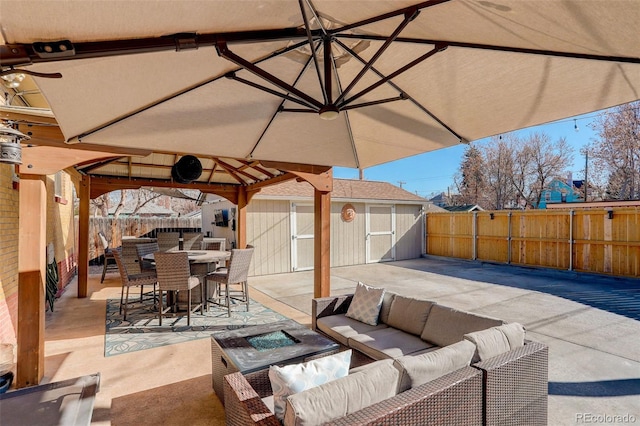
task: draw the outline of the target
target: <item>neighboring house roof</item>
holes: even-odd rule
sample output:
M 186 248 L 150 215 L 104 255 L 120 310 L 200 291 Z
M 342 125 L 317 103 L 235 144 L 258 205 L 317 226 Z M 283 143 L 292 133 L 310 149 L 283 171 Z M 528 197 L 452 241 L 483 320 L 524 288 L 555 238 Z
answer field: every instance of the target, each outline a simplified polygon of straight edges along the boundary
M 425 211 L 428 213 L 433 213 L 444 212 L 448 211 L 446 209 L 436 205 L 431 202 L 429 202 L 426 206 L 426 207 Z
M 369 200 L 414 201 L 420 203 L 428 203 L 426 199 L 386 182 L 362 180 L 338 179 L 334 179 L 333 184 L 333 190 L 331 194 L 332 199 L 343 199 L 356 200 L 358 199 Z M 265 198 L 275 197 L 296 198 L 301 197 L 308 198 L 312 198 L 314 194 L 313 187 L 307 182 L 299 182 L 295 180 L 291 180 L 282 183 L 265 187 L 256 195 L 256 197 Z
M 441 192 L 441 193 L 429 199 L 429 201 L 436 202 L 442 202 L 446 200 L 448 198 L 444 192 Z
M 472 205 L 468 204 L 470 205 L 451 206 L 447 206 L 443 208 L 446 210 L 452 212 L 467 212 L 480 211 L 484 211 L 484 209 L 477 205 Z

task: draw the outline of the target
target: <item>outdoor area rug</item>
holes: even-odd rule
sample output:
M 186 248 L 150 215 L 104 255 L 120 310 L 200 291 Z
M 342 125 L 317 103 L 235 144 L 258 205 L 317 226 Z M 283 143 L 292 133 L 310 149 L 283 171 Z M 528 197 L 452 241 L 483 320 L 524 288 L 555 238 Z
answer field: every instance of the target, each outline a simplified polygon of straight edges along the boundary
M 191 325 L 187 326 L 186 312 L 182 312 L 178 315 L 168 313 L 163 319 L 163 326 L 158 325 L 157 311 L 153 310 L 153 301 L 150 300 L 141 304 L 130 305 L 127 314 L 127 321 L 123 321 L 123 317 L 119 312 L 119 299 L 107 299 L 106 318 L 105 349 L 105 357 L 185 342 L 198 339 L 209 338 L 212 332 L 217 331 L 235 329 L 253 325 L 266 324 L 286 319 L 283 315 L 279 314 L 251 299 L 249 312 L 246 312 L 246 307 L 242 305 L 232 308 L 232 315 L 228 318 L 226 309 L 211 306 L 204 316 L 200 314 L 199 310 L 191 315 Z

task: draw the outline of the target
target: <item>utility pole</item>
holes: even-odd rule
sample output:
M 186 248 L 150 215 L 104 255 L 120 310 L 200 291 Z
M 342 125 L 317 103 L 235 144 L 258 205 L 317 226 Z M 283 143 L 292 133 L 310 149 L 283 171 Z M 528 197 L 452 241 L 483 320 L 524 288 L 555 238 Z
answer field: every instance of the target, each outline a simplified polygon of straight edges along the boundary
M 585 204 L 587 202 L 588 186 L 588 179 L 587 181 L 588 175 L 588 150 L 585 150 L 585 176 L 583 186 L 584 184 L 584 200 Z

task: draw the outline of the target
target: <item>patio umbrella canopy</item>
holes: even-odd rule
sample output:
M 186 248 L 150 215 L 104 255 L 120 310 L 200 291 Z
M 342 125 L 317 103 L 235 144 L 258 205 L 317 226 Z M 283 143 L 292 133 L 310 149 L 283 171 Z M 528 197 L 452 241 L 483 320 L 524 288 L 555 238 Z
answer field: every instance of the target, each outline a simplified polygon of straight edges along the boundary
M 3 38 L 1 61 L 4 70 L 11 66 L 31 72 L 62 74 L 62 78 L 34 78 L 53 110 L 67 143 L 86 143 L 242 159 L 365 168 L 401 158 L 640 99 L 640 46 L 637 27 L 640 10 L 637 0 L 539 0 L 485 0 L 379 1 L 287 0 L 259 1 L 105 1 L 89 2 L 0 0 Z

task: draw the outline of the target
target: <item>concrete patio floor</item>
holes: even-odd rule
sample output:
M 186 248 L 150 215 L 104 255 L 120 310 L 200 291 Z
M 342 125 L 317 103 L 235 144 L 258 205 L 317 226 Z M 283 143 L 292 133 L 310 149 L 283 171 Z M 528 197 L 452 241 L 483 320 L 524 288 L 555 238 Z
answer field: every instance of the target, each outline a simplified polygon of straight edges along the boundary
M 453 307 L 496 317 L 509 322 L 520 322 L 527 328 L 527 338 L 549 344 L 549 425 L 604 424 L 640 424 L 640 280 L 612 278 L 558 271 L 540 270 L 429 257 L 424 259 L 336 268 L 331 269 L 332 295 L 352 292 L 358 280 L 374 286 L 383 286 L 394 292 L 425 298 Z M 45 340 L 45 383 L 100 372 L 102 380 L 93 415 L 93 424 L 129 425 L 160 424 L 173 425 L 224 424 L 224 410 L 211 389 L 210 341 L 205 339 L 104 358 L 105 299 L 119 296 L 120 283 L 118 274 L 110 274 L 102 285 L 97 275 L 90 276 L 90 296 L 84 300 L 75 298 L 75 282 L 56 304 L 54 313 L 47 313 Z M 313 293 L 313 270 L 286 274 L 250 277 L 251 298 L 304 324 L 310 324 L 311 300 Z

